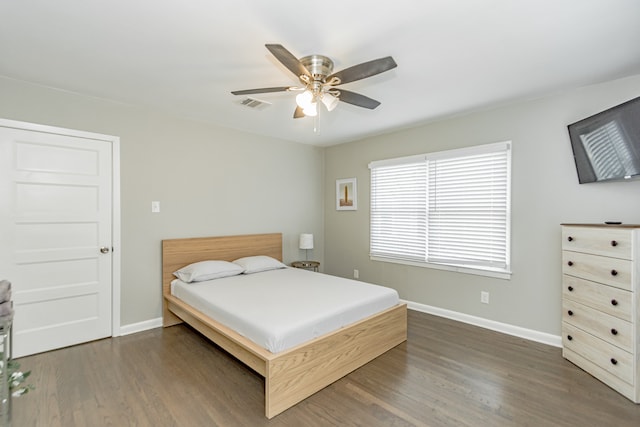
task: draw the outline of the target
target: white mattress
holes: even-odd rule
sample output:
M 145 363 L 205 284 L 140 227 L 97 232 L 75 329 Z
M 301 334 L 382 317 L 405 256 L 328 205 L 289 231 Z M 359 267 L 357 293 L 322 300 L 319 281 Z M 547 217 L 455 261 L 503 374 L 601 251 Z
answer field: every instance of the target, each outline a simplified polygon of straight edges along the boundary
M 273 353 L 278 353 L 314 338 L 360 320 L 397 304 L 399 300 L 397 291 L 385 287 L 294 268 L 287 268 L 246 275 L 241 275 L 208 281 L 188 284 L 177 279 L 171 283 L 171 294 Z

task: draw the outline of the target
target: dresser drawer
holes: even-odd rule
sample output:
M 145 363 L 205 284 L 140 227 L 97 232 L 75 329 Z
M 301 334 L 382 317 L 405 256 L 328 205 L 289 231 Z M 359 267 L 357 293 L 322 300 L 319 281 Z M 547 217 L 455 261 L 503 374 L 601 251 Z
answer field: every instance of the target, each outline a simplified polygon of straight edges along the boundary
M 563 346 L 580 355 L 609 373 L 629 384 L 633 385 L 633 358 L 631 354 L 588 333 L 583 331 L 567 322 L 563 322 Z
M 631 323 L 612 316 L 566 298 L 563 302 L 563 315 L 562 320 L 573 325 L 626 351 L 631 353 L 633 341 L 633 328 Z
M 566 226 L 562 228 L 562 249 L 578 252 L 582 252 L 630 260 L 632 259 L 632 230 L 628 229 L 615 228 L 575 227 Z
M 637 396 L 634 385 L 622 380 L 616 376 L 610 373 L 599 366 L 586 359 L 579 354 L 566 347 L 564 347 L 562 351 L 563 357 L 570 361 L 599 380 L 611 387 L 629 399 L 636 403 L 640 403 L 640 396 Z
M 562 251 L 563 264 L 562 268 L 563 274 L 578 277 L 596 282 L 602 283 L 622 289 L 628 290 L 632 290 L 631 283 L 631 279 L 632 261 L 620 259 L 569 251 Z
M 567 275 L 563 275 L 563 298 L 567 298 L 611 315 L 624 320 L 631 322 L 633 318 L 632 313 L 632 293 L 628 291 L 594 282 Z

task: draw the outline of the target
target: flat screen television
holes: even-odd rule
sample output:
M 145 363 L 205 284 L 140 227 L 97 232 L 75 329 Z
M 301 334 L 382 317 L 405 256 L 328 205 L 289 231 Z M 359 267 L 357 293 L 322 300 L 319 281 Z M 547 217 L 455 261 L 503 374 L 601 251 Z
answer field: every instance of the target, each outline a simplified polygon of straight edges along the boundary
M 626 180 L 640 178 L 640 97 L 638 97 L 572 124 L 568 125 L 569 134 L 580 184 L 593 182 Z

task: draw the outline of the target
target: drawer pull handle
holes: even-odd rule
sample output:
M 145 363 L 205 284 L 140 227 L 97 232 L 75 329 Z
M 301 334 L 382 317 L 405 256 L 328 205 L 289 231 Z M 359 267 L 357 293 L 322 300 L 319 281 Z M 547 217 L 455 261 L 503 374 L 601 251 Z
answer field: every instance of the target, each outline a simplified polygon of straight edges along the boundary
M 617 306 L 618 304 L 618 303 L 616 299 L 612 299 L 611 302 L 611 303 L 613 306 Z
M 573 340 L 573 337 L 570 335 L 568 335 L 567 338 L 570 342 L 571 341 Z
M 614 358 L 611 358 L 610 361 L 613 365 L 617 365 L 618 361 Z
M 617 270 L 613 269 L 612 271 L 611 269 L 611 275 L 613 276 L 617 276 L 618 274 Z
M 617 335 L 618 333 L 618 331 L 614 328 L 612 328 L 610 332 L 611 332 L 612 335 Z
M 568 291 L 571 292 L 575 289 L 571 286 L 568 286 Z
M 611 246 L 616 247 L 618 244 L 618 242 L 614 240 L 611 241 Z
M 572 236 L 568 236 L 567 240 L 570 242 L 574 240 Z
M 569 266 L 573 266 L 573 262 L 572 261 L 568 261 L 567 264 Z
M 569 316 L 573 316 L 573 314 L 574 314 L 572 310 L 568 310 L 567 312 Z

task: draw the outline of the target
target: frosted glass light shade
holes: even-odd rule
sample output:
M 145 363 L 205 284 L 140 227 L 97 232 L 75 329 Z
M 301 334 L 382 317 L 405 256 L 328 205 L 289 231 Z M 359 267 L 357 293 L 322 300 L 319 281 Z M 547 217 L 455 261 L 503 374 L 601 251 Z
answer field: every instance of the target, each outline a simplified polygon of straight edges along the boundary
M 313 238 L 313 234 L 300 234 L 299 241 L 299 248 L 302 249 L 313 249 L 314 245 Z
M 322 95 L 322 101 L 328 111 L 332 111 L 337 106 L 339 99 L 327 92 Z
M 306 116 L 310 116 L 313 117 L 317 115 L 317 103 L 315 102 L 311 102 L 307 107 L 303 108 L 303 112 Z
M 306 90 L 296 96 L 296 102 L 299 107 L 304 109 L 308 107 L 312 102 L 313 98 L 313 94 L 308 90 Z

